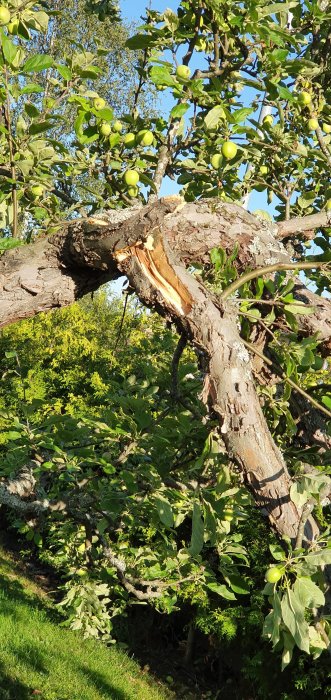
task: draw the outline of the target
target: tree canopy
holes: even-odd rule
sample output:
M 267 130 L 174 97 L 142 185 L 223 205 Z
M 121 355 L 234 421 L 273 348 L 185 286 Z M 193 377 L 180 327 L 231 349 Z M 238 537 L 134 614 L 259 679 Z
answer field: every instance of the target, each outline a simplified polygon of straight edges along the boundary
M 1 41 L 0 208 L 0 326 L 4 328 L 0 341 L 4 357 L 0 497 L 17 529 L 68 578 L 64 600 L 73 628 L 110 638 L 113 620 L 135 600 L 169 613 L 190 601 L 192 625 L 214 634 L 248 604 L 263 626 L 263 634 L 282 655 L 283 669 L 291 662 L 294 648 L 315 658 L 330 649 L 329 568 L 331 564 L 330 511 L 330 321 L 331 141 L 330 29 L 331 9 L 325 0 L 306 2 L 183 0 L 175 11 L 149 8 L 141 26 L 129 37 L 113 2 L 23 3 L 13 0 L 0 6 Z M 123 275 L 128 278 L 124 310 L 99 287 Z M 179 195 L 160 198 L 160 190 L 167 177 L 176 182 Z M 250 196 L 260 193 L 260 209 L 248 212 Z

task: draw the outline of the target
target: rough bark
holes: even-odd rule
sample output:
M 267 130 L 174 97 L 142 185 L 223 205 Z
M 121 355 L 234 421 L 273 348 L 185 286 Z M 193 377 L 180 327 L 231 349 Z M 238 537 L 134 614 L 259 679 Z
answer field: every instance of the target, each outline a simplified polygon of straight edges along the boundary
M 291 481 L 284 460 L 269 431 L 258 400 L 251 371 L 250 357 L 239 336 L 234 305 L 231 300 L 221 305 L 197 278 L 188 273 L 186 266 L 194 261 L 208 265 L 210 248 L 221 246 L 230 253 L 238 242 L 238 271 L 289 261 L 289 255 L 280 241 L 276 240 L 277 227 L 262 223 L 239 207 L 209 200 L 186 204 L 175 198 L 167 198 L 144 208 L 121 223 L 111 222 L 107 217 L 67 223 L 60 233 L 6 253 L 0 261 L 0 326 L 51 308 L 67 305 L 103 283 L 125 273 L 143 302 L 174 322 L 206 356 L 209 364 L 208 397 L 211 408 L 219 417 L 221 432 L 230 457 L 239 465 L 258 505 L 264 508 L 278 532 L 295 539 L 301 515 L 289 496 Z M 328 342 L 331 336 L 330 301 L 305 290 L 298 280 L 296 293 L 315 307 L 314 313 L 299 320 L 305 333 L 318 332 L 322 341 Z M 315 534 L 314 524 L 311 520 L 305 535 L 310 538 Z

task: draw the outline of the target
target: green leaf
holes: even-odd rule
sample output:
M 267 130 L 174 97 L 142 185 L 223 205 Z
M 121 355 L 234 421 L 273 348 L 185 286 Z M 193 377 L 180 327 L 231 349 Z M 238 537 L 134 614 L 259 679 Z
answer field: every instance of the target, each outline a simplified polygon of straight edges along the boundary
M 301 305 L 298 301 L 293 304 L 289 304 L 284 306 L 284 310 L 289 312 L 294 315 L 309 315 L 313 313 L 314 309 L 310 306 L 306 306 L 303 302 Z
M 126 41 L 126 47 L 132 50 L 143 49 L 147 48 L 152 45 L 155 41 L 153 37 L 147 34 L 137 34 Z
M 286 558 L 286 554 L 283 548 L 282 548 L 280 544 L 271 544 L 270 546 L 269 544 L 269 549 L 274 559 L 278 561 L 284 561 Z
M 283 644 L 284 646 L 282 656 L 282 662 L 281 669 L 282 671 L 288 666 L 292 659 L 293 653 L 293 649 L 295 645 L 295 641 L 292 635 L 288 631 L 284 630 L 282 632 Z
M 52 57 L 45 54 L 37 54 L 34 56 L 30 57 L 22 67 L 22 72 L 39 72 L 45 69 L 47 69 L 53 65 L 53 61 Z
M 308 608 L 318 607 L 325 604 L 325 598 L 323 593 L 319 587 L 308 577 L 302 577 L 296 579 L 293 589 L 296 595 L 300 601 L 303 607 Z
M 201 513 L 201 508 L 199 502 L 195 501 L 193 506 L 192 523 L 192 528 L 191 543 L 189 549 L 189 551 L 193 557 L 199 554 L 203 547 L 204 541 L 204 525 Z
M 42 121 L 44 122 L 35 123 L 31 124 L 29 128 L 29 133 L 33 135 L 36 134 L 42 133 L 48 130 L 49 129 L 54 127 L 54 126 L 53 122 L 49 121 Z
M 295 7 L 299 4 L 297 0 L 292 0 L 289 2 L 279 2 L 268 5 L 261 7 L 257 7 L 257 12 L 259 17 L 267 17 L 274 14 L 286 12 L 291 9 Z
M 180 103 L 182 104 L 175 105 L 172 109 L 170 113 L 170 116 L 174 118 L 180 118 L 185 114 L 189 107 L 190 106 L 186 103 Z
M 44 88 L 39 85 L 35 83 L 30 83 L 24 86 L 20 92 L 23 94 L 39 93 L 43 92 Z
M 233 592 L 228 589 L 224 584 L 218 584 L 216 581 L 214 582 L 207 583 L 207 588 L 213 592 L 228 600 L 236 600 L 236 597 Z
M 316 553 L 307 555 L 304 560 L 310 565 L 317 566 L 317 567 L 325 565 L 331 565 L 331 546 L 330 548 L 326 548 Z
M 3 54 L 5 59 L 6 63 L 10 65 L 14 60 L 16 56 L 18 49 L 17 45 L 14 44 L 5 33 L 2 29 L 1 32 L 1 41 Z
M 177 85 L 175 78 L 171 75 L 169 67 L 163 66 L 152 66 L 149 74 L 152 81 L 156 85 L 172 87 Z
M 331 397 L 327 396 L 323 395 L 325 396 L 322 396 L 322 401 L 326 407 L 330 410 L 331 410 Z
M 159 517 L 161 521 L 166 527 L 171 528 L 173 527 L 174 519 L 173 512 L 170 504 L 168 500 L 163 497 L 159 496 L 155 498 L 155 503 Z
M 224 116 L 224 108 L 220 105 L 218 105 L 214 107 L 205 115 L 204 119 L 204 123 L 205 127 L 207 130 L 211 130 L 215 128 L 218 124 L 219 120 Z
M 246 595 L 250 593 L 250 589 L 249 585 L 242 576 L 234 574 L 235 575 L 226 576 L 226 580 L 233 591 L 238 594 L 242 595 Z
M 298 647 L 303 651 L 309 653 L 309 634 L 308 625 L 304 617 L 304 608 L 301 602 L 292 590 L 288 589 L 283 596 L 281 603 L 282 618 L 285 625 L 292 635 Z

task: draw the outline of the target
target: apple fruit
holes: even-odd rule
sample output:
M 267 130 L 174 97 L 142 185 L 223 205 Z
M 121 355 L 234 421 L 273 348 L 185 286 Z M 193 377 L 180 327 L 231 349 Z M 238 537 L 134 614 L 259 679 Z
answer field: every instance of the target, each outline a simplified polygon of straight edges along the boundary
M 327 124 L 328 123 L 324 123 L 322 124 L 322 128 L 324 132 L 324 133 L 328 134 L 331 133 L 331 125 Z
M 237 152 L 238 149 L 236 144 L 230 141 L 225 141 L 222 146 L 221 150 L 223 155 L 225 159 L 230 160 L 231 160 L 236 156 Z
M 114 132 L 120 133 L 123 129 L 123 125 L 121 121 L 116 119 L 112 126 Z
M 129 186 L 129 187 L 133 187 L 136 186 L 139 180 L 139 173 L 135 170 L 127 170 L 124 174 L 124 178 L 125 184 Z
M 310 93 L 306 92 L 307 91 L 302 91 L 302 92 L 298 94 L 298 100 L 301 106 L 306 106 L 310 104 L 312 99 Z
M 103 122 L 100 127 L 100 133 L 103 137 L 107 137 L 110 135 L 111 131 L 111 127 L 109 123 L 105 122 Z
M 268 583 L 275 583 L 280 580 L 283 575 L 284 571 L 284 569 L 277 566 L 273 566 L 268 569 L 266 573 L 265 578 Z
M 223 519 L 228 522 L 233 522 L 234 512 L 233 506 L 229 505 L 224 510 L 223 515 Z
M 7 7 L 3 6 L 0 6 L 0 26 L 8 25 L 11 17 L 10 12 Z
M 154 137 L 153 133 L 149 130 L 145 129 L 138 132 L 137 137 L 137 141 L 140 145 L 145 146 L 149 146 L 153 143 Z
M 104 108 L 106 105 L 106 101 L 102 98 L 98 97 L 93 100 L 93 105 L 96 110 L 100 110 Z
M 269 171 L 269 168 L 265 165 L 261 165 L 259 169 L 259 171 L 262 175 L 266 175 Z
M 186 81 L 190 78 L 191 72 L 189 67 L 185 65 L 178 65 L 176 69 L 176 76 L 179 80 L 184 81 Z
M 271 115 L 266 115 L 263 120 L 263 125 L 268 126 L 272 126 L 273 124 L 273 116 Z
M 211 160 L 211 164 L 214 169 L 219 169 L 222 163 L 223 159 L 221 154 L 220 153 L 216 153 L 212 156 Z
M 312 118 L 308 120 L 308 129 L 311 131 L 316 131 L 317 128 L 318 130 L 319 125 L 318 121 L 316 118 Z
M 326 202 L 325 206 L 328 211 L 331 210 L 331 199 L 328 199 Z
M 125 134 L 123 141 L 126 147 L 131 148 L 136 144 L 136 138 L 134 133 L 130 132 L 126 133 L 128 134 Z
M 42 185 L 35 185 L 31 187 L 30 192 L 34 199 L 40 198 L 43 194 L 44 193 L 44 189 Z
M 130 197 L 134 198 L 138 196 L 139 190 L 137 186 L 132 186 L 128 188 L 127 193 Z

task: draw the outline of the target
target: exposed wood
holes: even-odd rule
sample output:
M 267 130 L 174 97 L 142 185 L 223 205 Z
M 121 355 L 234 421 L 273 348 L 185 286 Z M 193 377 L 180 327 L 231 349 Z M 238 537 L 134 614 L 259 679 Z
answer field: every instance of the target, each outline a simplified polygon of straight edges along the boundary
M 282 455 L 271 435 L 259 403 L 252 375 L 250 357 L 239 336 L 236 314 L 236 302 L 230 299 L 221 304 L 199 279 L 188 272 L 187 266 L 195 261 L 209 265 L 209 249 L 220 246 L 231 254 L 236 244 L 239 248 L 236 262 L 239 274 L 250 268 L 289 263 L 289 255 L 276 236 L 277 227 L 259 221 L 240 207 L 208 200 L 185 204 L 177 198 L 167 198 L 134 212 L 126 212 L 124 221 L 117 221 L 107 216 L 64 224 L 63 229 L 55 235 L 5 253 L 0 261 L 0 326 L 54 307 L 65 306 L 109 280 L 125 273 L 143 302 L 174 322 L 177 326 L 205 356 L 209 367 L 208 400 L 211 409 L 219 418 L 220 430 L 230 458 L 239 466 L 258 506 L 266 512 L 279 534 L 288 536 L 295 540 L 302 515 L 290 498 L 291 479 Z M 321 340 L 327 343 L 331 337 L 330 301 L 308 292 L 298 280 L 295 289 L 297 298 L 314 307 L 314 314 L 297 318 L 305 333 L 317 332 Z M 314 523 L 311 519 L 307 524 L 305 534 L 309 540 L 317 533 Z

